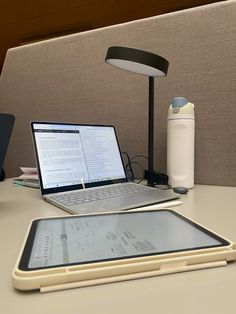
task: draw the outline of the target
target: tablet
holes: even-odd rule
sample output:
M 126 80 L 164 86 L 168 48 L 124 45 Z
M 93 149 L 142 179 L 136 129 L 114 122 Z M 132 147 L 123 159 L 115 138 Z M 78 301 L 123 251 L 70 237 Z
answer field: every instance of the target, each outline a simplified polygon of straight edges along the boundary
M 88 263 L 93 263 L 120 259 L 133 258 L 154 255 L 207 248 L 226 246 L 230 244 L 229 242 L 194 223 L 173 211 L 167 210 L 161 210 L 157 211 L 129 212 L 100 215 L 80 216 L 65 217 L 35 220 L 31 227 L 29 235 L 20 263 L 19 268 L 26 271 L 54 267 Z
M 40 288 L 52 282 L 57 277 L 55 284 L 81 281 L 105 278 L 110 279 L 114 276 L 119 276 L 132 273 L 134 274 L 161 269 L 165 263 L 167 257 L 169 262 L 182 257 L 184 262 L 190 256 L 196 259 L 197 254 L 205 252 L 209 255 L 209 261 L 213 261 L 212 256 L 219 256 L 215 252 L 229 251 L 232 247 L 232 243 L 200 225 L 172 210 L 165 210 L 136 211 L 87 215 L 81 216 L 68 216 L 37 219 L 32 222 L 14 272 L 15 287 L 21 289 L 23 280 L 23 289 Z M 203 262 L 208 261 L 204 256 Z

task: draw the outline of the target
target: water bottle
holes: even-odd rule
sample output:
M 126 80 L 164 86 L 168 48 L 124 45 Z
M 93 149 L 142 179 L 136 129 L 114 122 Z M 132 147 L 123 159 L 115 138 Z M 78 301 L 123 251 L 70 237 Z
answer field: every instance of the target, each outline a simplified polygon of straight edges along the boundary
M 189 189 L 193 188 L 194 184 L 194 148 L 195 126 L 194 109 L 194 105 L 187 100 L 186 98 L 182 97 L 174 97 L 168 111 L 167 132 L 167 173 L 169 177 L 169 183 L 172 188 L 177 187 L 184 187 Z

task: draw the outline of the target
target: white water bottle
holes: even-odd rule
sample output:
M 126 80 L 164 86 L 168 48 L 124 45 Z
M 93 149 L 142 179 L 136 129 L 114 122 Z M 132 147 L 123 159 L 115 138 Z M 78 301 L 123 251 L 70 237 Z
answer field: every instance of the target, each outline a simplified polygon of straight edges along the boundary
M 169 177 L 169 183 L 172 188 L 177 187 L 193 188 L 194 184 L 194 148 L 195 126 L 194 109 L 194 105 L 187 100 L 186 98 L 182 97 L 174 97 L 168 111 L 167 132 L 167 173 Z

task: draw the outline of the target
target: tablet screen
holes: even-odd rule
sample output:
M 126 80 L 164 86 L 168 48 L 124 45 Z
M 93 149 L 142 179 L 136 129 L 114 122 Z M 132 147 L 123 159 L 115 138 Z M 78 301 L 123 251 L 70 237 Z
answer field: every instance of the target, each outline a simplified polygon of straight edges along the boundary
M 181 215 L 169 210 L 160 210 L 156 211 L 126 212 L 108 214 L 85 216 L 73 216 L 56 218 L 40 219 L 33 222 L 20 263 L 19 268 L 23 270 L 31 270 L 54 267 L 114 260 L 135 257 L 154 255 L 222 246 L 229 245 L 227 241 L 194 223 Z

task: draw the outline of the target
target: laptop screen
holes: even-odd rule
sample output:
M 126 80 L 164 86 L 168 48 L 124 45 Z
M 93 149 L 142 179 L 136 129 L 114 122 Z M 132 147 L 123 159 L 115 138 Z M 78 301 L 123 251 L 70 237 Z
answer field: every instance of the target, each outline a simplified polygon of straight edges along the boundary
M 58 123 L 32 122 L 32 129 L 41 187 L 46 192 L 56 192 L 81 188 L 85 185 L 87 187 L 97 186 L 127 181 L 114 126 L 85 125 Z

